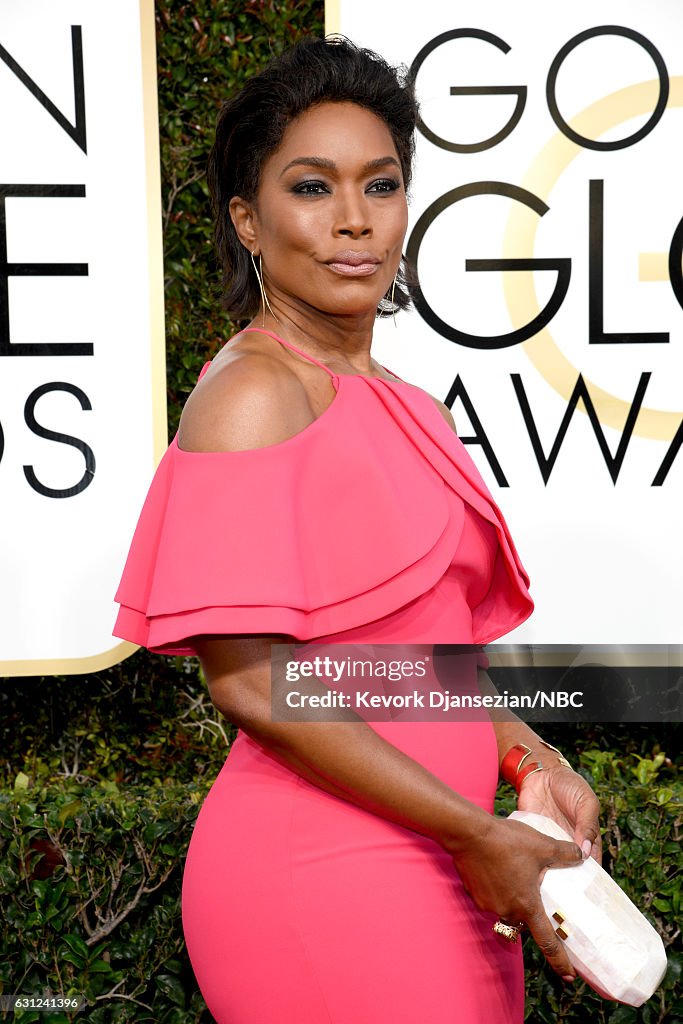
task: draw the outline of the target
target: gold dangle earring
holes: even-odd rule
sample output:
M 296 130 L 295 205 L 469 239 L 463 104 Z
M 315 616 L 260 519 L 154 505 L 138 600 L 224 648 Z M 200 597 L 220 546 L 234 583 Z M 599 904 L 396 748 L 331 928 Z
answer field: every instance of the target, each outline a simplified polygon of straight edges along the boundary
M 397 324 L 396 320 L 395 313 L 396 308 L 394 300 L 394 296 L 397 278 L 398 276 L 398 269 L 393 280 L 391 294 L 392 316 L 395 328 L 397 328 Z
M 274 319 L 279 323 L 278 319 L 275 315 L 271 307 L 265 292 L 263 283 L 262 260 L 262 253 L 259 254 L 259 260 L 260 272 L 256 264 L 253 250 L 250 254 L 259 285 L 262 301 L 262 327 L 265 327 L 265 312 L 266 306 Z
M 400 270 L 400 265 L 392 282 L 390 297 L 388 300 L 386 292 L 380 301 L 378 308 L 378 315 L 385 314 L 391 309 L 392 316 L 394 323 L 394 327 L 398 327 L 395 314 L 397 308 L 401 308 L 395 303 L 395 291 Z

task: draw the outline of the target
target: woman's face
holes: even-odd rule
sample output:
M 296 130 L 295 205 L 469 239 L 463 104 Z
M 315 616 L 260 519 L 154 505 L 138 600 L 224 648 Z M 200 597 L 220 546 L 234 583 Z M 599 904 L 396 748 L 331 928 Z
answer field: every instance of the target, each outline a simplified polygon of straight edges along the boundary
M 380 117 L 354 103 L 324 103 L 307 110 L 287 127 L 280 148 L 265 161 L 254 207 L 233 199 L 232 214 L 242 243 L 262 254 L 265 289 L 272 304 L 291 309 L 310 308 L 327 314 L 356 316 L 375 313 L 380 300 L 390 288 L 400 262 L 408 215 L 406 195 L 399 158 L 389 129 Z

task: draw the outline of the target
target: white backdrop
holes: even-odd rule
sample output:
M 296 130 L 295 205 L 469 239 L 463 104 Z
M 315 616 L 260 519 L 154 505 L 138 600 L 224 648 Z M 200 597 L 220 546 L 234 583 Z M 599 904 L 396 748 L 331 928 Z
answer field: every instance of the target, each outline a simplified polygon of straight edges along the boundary
M 374 354 L 382 362 L 451 405 L 461 438 L 478 437 L 468 448 L 505 515 L 531 579 L 536 611 L 506 641 L 539 644 L 680 645 L 683 632 L 683 547 L 680 528 L 683 456 L 674 440 L 682 422 L 683 332 L 680 232 L 672 259 L 678 302 L 670 281 L 668 249 L 683 213 L 681 182 L 683 128 L 683 11 L 677 0 L 605 0 L 599 5 L 553 4 L 550 18 L 545 0 L 488 0 L 467 3 L 341 0 L 327 4 L 327 32 L 339 31 L 395 63 L 409 64 L 440 35 L 460 29 L 475 30 L 475 37 L 445 38 L 425 55 L 416 79 L 424 126 L 441 144 L 420 133 L 408 236 L 414 251 L 419 232 L 418 273 L 430 312 L 412 312 L 378 325 Z M 499 337 L 522 328 L 545 307 L 559 278 L 557 270 L 466 270 L 466 260 L 539 259 L 570 261 L 567 294 L 546 327 L 525 340 L 503 340 L 497 348 L 470 336 Z M 504 139 L 476 151 L 453 151 L 453 147 L 481 143 L 501 132 L 511 119 L 522 88 L 527 89 L 520 120 Z M 564 433 L 561 426 L 580 374 L 597 414 L 595 426 L 580 399 Z M 647 125 L 642 138 L 622 148 L 590 147 L 629 138 Z M 464 185 L 504 182 L 501 195 L 484 184 L 454 203 Z M 499 93 L 450 93 L 471 86 L 492 87 Z M 547 99 L 548 77 L 555 60 L 556 82 Z M 566 137 L 572 129 L 589 141 L 580 145 Z M 541 470 L 559 437 L 555 463 Z M 552 96 L 566 132 L 551 117 Z M 632 431 L 624 430 L 630 413 L 635 419 Z M 459 374 L 461 390 L 450 391 Z
M 6 236 L 8 315 L 3 318 L 3 280 L 0 284 L 0 417 L 2 448 L 0 463 L 0 667 L 6 675 L 88 671 L 117 662 L 134 647 L 116 641 L 111 634 L 116 611 L 113 598 L 127 548 L 151 474 L 166 445 L 162 269 L 153 0 L 120 0 L 114 5 L 86 0 L 1 0 L 0 11 L 0 195 L 5 194 L 6 234 L 0 229 L 0 274 L 3 269 Z M 8 185 L 39 186 L 39 195 L 12 195 Z M 40 263 L 82 265 L 73 268 L 25 268 Z M 73 186 L 69 197 L 49 189 L 48 185 Z M 80 346 L 65 355 L 64 344 Z

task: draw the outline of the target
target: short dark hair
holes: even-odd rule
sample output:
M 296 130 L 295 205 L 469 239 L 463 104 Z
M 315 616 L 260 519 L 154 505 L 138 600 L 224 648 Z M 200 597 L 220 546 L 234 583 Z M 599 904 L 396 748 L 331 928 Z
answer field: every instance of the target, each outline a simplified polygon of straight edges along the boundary
M 236 321 L 253 317 L 260 307 L 260 292 L 248 252 L 239 240 L 229 213 L 229 201 L 236 195 L 252 203 L 257 195 L 264 160 L 280 146 L 287 125 L 310 107 L 323 102 L 351 102 L 370 110 L 385 122 L 394 140 L 407 190 L 411 181 L 418 107 L 407 68 L 394 68 L 372 50 L 359 47 L 343 36 L 325 38 L 305 37 L 273 59 L 219 110 L 215 140 L 209 157 L 207 178 L 215 220 L 215 241 L 223 272 L 223 305 Z M 399 310 L 411 304 L 410 288 L 417 284 L 415 273 L 402 258 L 393 299 Z M 390 315 L 389 292 L 380 303 L 378 315 Z

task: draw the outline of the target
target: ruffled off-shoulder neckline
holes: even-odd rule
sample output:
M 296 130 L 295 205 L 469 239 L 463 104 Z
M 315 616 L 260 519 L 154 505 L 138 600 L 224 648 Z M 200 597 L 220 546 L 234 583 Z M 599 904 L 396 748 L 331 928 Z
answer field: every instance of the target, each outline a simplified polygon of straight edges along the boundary
M 529 581 L 503 516 L 467 450 L 426 392 L 406 381 L 344 373 L 331 404 L 302 431 L 274 445 L 239 451 L 188 451 L 180 448 L 176 434 L 156 471 L 139 519 L 116 599 L 121 607 L 113 634 L 164 654 L 194 654 L 191 637 L 201 634 L 285 634 L 303 641 L 349 630 L 392 613 L 433 587 L 451 565 L 462 534 L 465 502 L 494 527 L 499 543 L 488 593 L 472 611 L 472 634 L 433 638 L 438 643 L 484 644 L 510 631 L 531 615 L 534 605 L 528 591 Z

